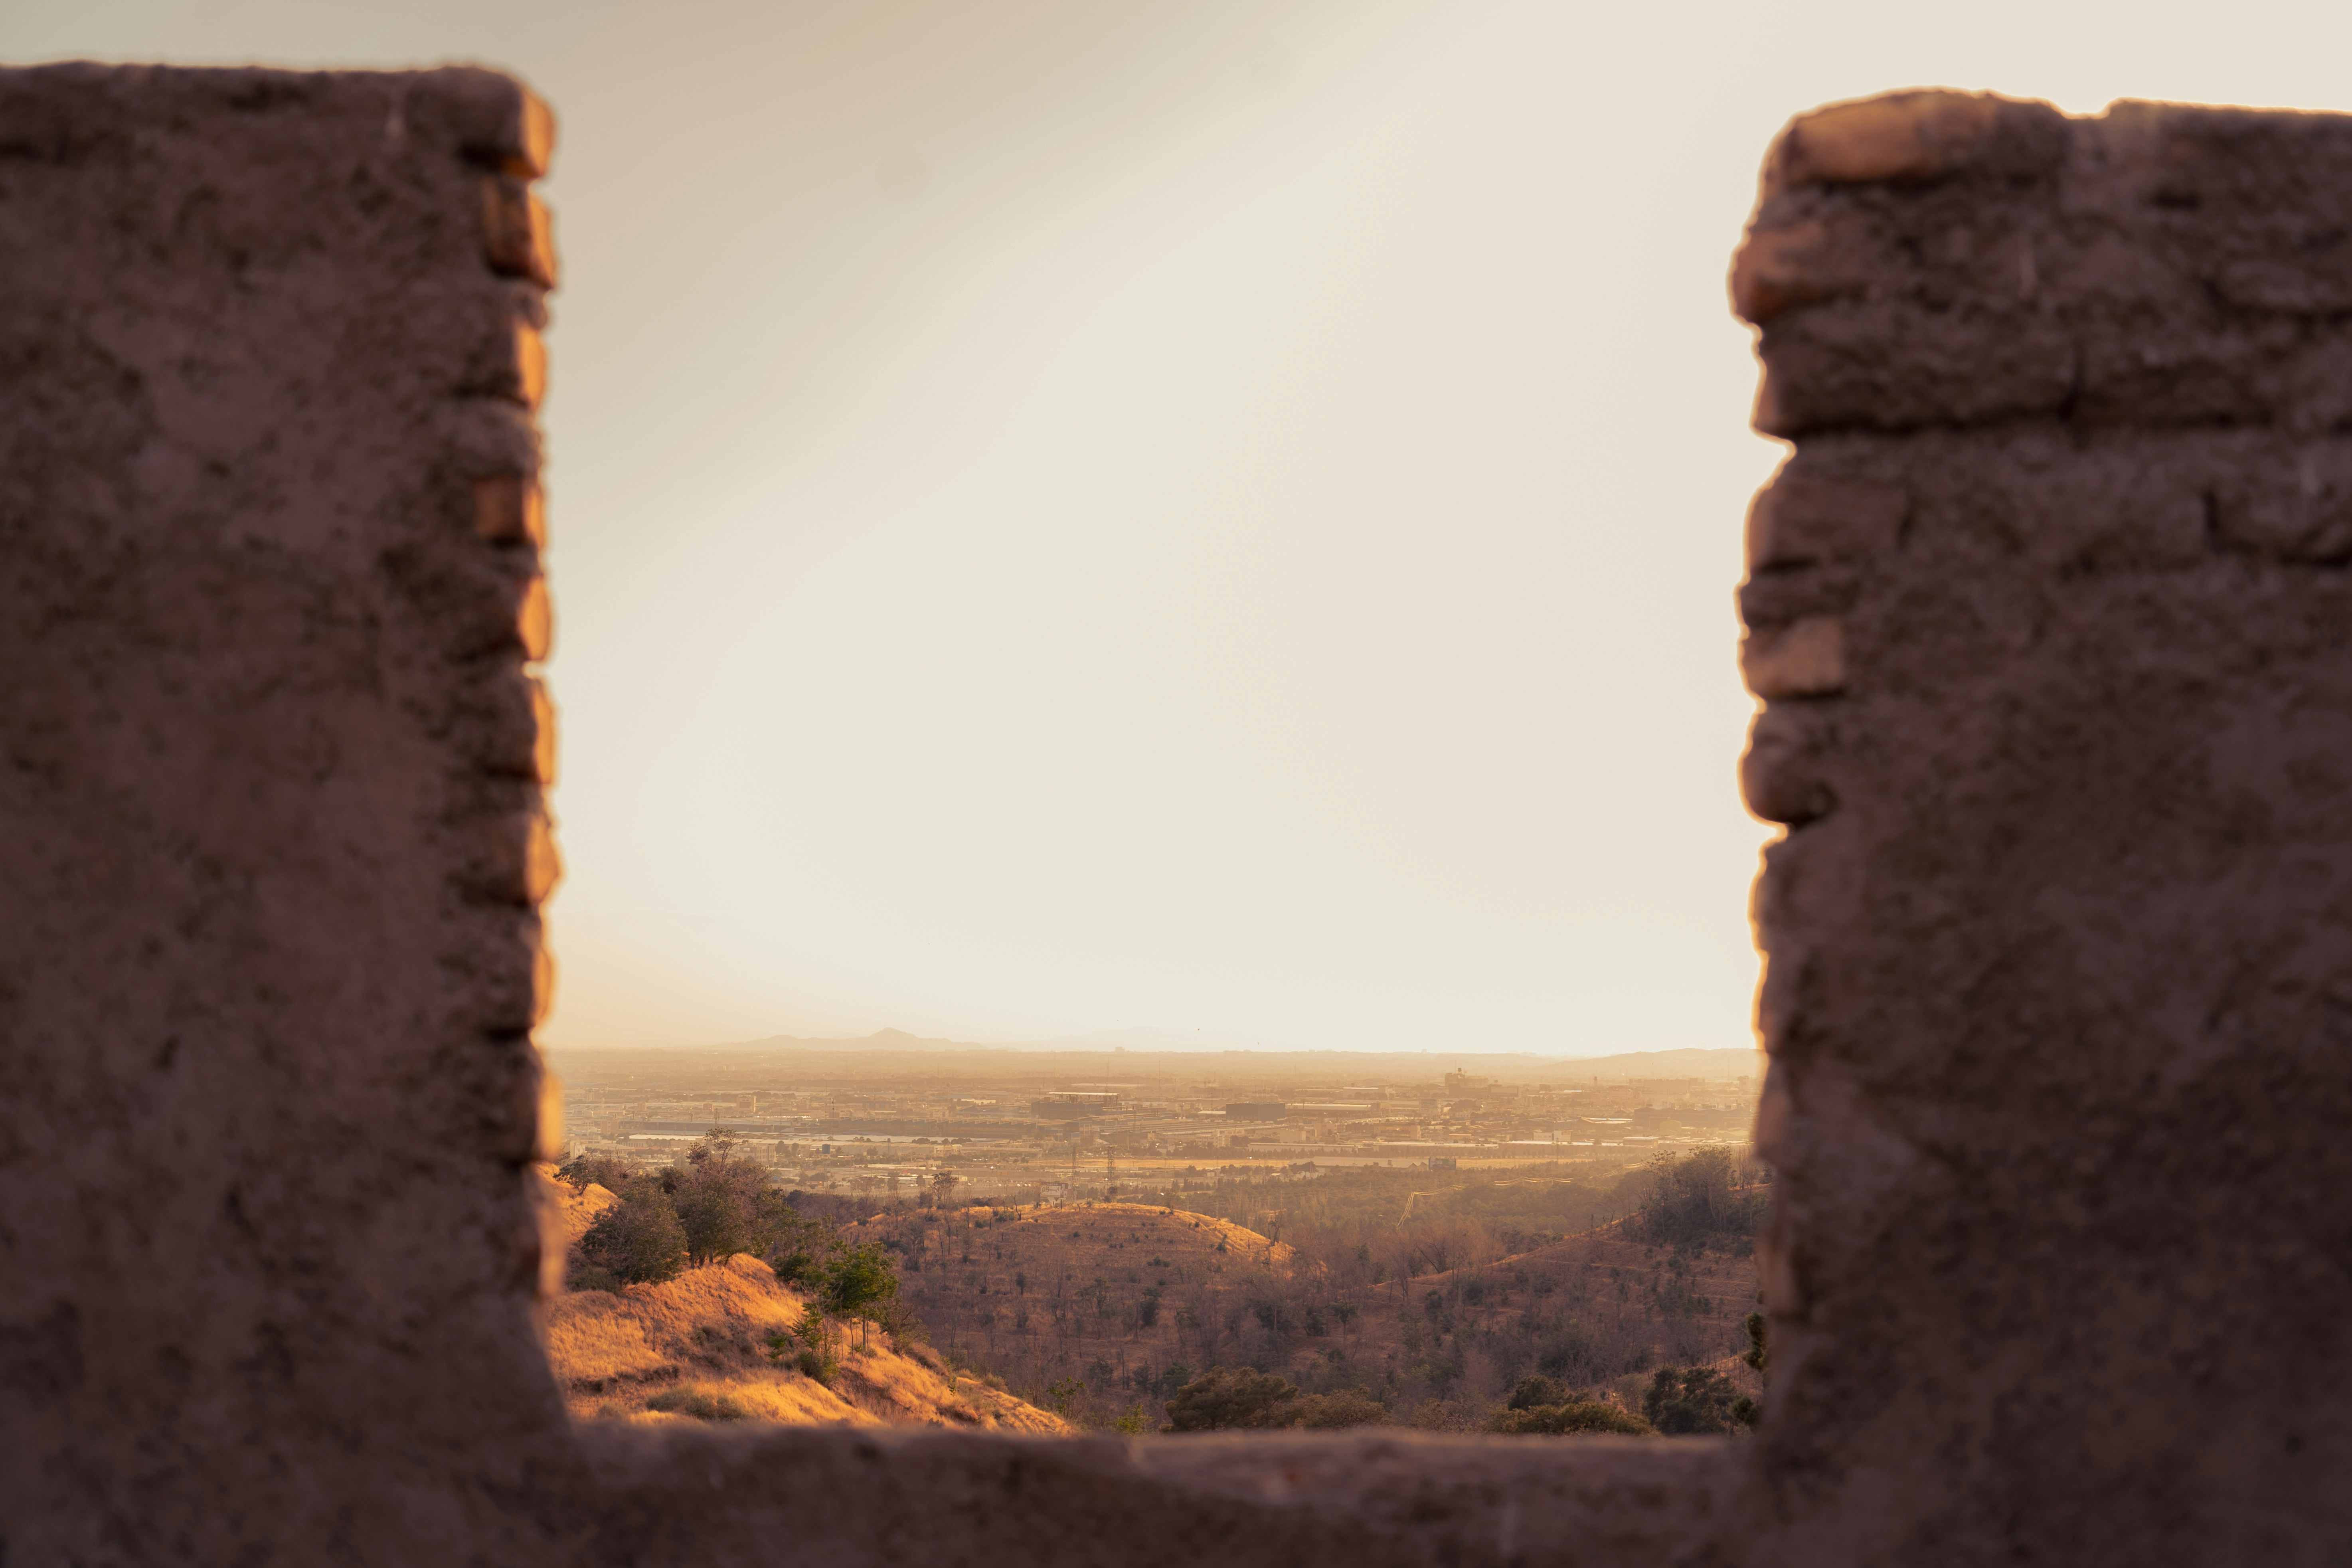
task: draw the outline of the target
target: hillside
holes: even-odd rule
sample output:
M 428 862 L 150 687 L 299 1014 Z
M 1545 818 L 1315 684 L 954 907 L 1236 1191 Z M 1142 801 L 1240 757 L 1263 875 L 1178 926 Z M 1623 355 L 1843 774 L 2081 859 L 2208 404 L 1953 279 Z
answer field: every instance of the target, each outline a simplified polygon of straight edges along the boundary
M 1464 1425 L 1498 1402 L 1521 1377 L 1540 1371 L 1575 1384 L 1625 1394 L 1657 1364 L 1723 1363 L 1741 1347 L 1755 1289 L 1752 1258 L 1744 1244 L 1685 1253 L 1643 1244 L 1626 1221 L 1511 1255 L 1413 1260 L 1383 1269 L 1369 1244 L 1334 1262 L 1317 1261 L 1228 1220 L 1141 1204 L 1104 1203 L 877 1215 L 845 1229 L 899 1252 L 904 1292 L 948 1357 L 993 1370 L 1032 1396 L 1073 1378 L 1086 1384 L 1070 1407 L 1093 1426 L 1137 1410 L 1150 1420 L 1186 1378 L 1213 1364 L 1249 1364 L 1283 1373 L 1311 1392 L 1357 1388 L 1423 1425 Z
M 575 1419 L 615 1418 L 654 1423 L 697 1419 L 742 1419 L 796 1424 L 910 1424 L 1049 1435 L 1070 1431 L 1065 1421 L 950 1365 L 934 1351 L 875 1331 L 866 1349 L 844 1347 L 830 1384 L 772 1363 L 766 1353 L 767 1338 L 799 1323 L 807 1310 L 807 1297 L 779 1281 L 768 1264 L 740 1254 L 657 1285 L 634 1285 L 618 1293 L 580 1290 L 549 1301 L 543 1316 L 550 1363 Z M 552 1183 L 571 1241 L 583 1234 L 596 1214 L 618 1200 L 593 1184 L 580 1194 Z

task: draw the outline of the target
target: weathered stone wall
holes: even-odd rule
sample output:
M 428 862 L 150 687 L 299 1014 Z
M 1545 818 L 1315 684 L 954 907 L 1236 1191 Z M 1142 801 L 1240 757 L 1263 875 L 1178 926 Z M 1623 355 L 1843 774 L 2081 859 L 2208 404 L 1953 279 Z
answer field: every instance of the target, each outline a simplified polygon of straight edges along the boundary
M 2339 1417 L 2352 1384 L 2352 119 L 2132 104 L 2073 121 L 2042 105 L 1923 93 L 1839 107 L 1798 121 L 1777 145 L 1733 283 L 1738 310 L 1762 327 L 1759 424 L 1796 448 L 1750 517 L 1745 666 L 1766 707 L 1743 775 L 1751 806 L 1790 830 L 1769 853 L 1755 907 L 1768 964 L 1759 1023 L 1772 1058 L 1759 1141 L 1784 1179 L 1764 1262 L 1780 1362 L 1749 1497 L 1777 1561 L 2341 1562 L 2352 1557 L 2352 1435 Z
M 527 664 L 547 652 L 534 503 L 541 297 L 551 262 L 526 187 L 547 156 L 547 117 L 506 79 L 478 70 L 394 76 L 64 68 L 0 74 L 0 1529 L 15 1563 L 356 1561 L 395 1541 L 404 1560 L 457 1562 L 495 1529 L 532 1436 L 561 1421 L 527 1312 L 541 1250 L 523 1175 L 537 1138 L 540 1065 L 530 1037 L 545 984 L 535 909 L 553 873 L 540 800 L 552 744 Z M 475 1484 L 450 1486 L 446 1445 L 467 1444 Z
M 2352 545 L 2352 128 L 2336 119 L 2128 106 L 2094 121 L 1994 100 L 1912 95 L 1807 116 L 1777 144 L 1734 293 L 1765 334 L 1760 423 L 1799 447 L 1751 518 L 1746 669 L 1767 703 L 1742 776 L 1752 805 L 1791 826 L 1758 889 L 1770 1075 L 1759 1140 L 1784 1174 L 1764 1263 L 1778 1357 L 1763 1435 L 1750 1443 L 1274 1436 L 1063 1442 L 915 1433 L 572 1430 L 551 1385 L 531 1316 L 545 1259 L 523 1167 L 543 1136 L 532 1028 L 550 984 L 534 911 L 555 871 L 540 797 L 552 769 L 534 428 L 550 234 L 527 186 L 549 156 L 545 112 L 489 72 L 311 75 L 68 67 L 0 75 L 0 1559 L 30 1563 L 1449 1563 L 2322 1562 L 2352 1554 L 2343 1424 L 2352 1185 L 2336 1135 L 2352 1110 L 2352 739 L 2343 631 Z

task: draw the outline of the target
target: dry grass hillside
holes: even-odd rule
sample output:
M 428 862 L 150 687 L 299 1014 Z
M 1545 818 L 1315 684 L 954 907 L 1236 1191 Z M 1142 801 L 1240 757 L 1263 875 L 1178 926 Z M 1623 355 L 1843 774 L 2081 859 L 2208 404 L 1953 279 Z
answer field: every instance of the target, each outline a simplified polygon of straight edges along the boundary
M 1034 1399 L 1052 1395 L 1091 1426 L 1138 1414 L 1156 1425 L 1161 1404 L 1189 1377 L 1212 1365 L 1252 1365 L 1286 1376 L 1312 1392 L 1358 1389 L 1421 1425 L 1464 1426 L 1481 1418 L 1522 1377 L 1538 1372 L 1634 1405 L 1646 1371 L 1662 1364 L 1718 1363 L 1747 1383 L 1753 1375 L 1734 1362 L 1755 1292 L 1753 1260 L 1744 1245 L 1684 1251 L 1647 1245 L 1623 1222 L 1526 1251 L 1435 1272 L 1388 1275 L 1366 1263 L 1336 1269 L 1227 1220 L 1147 1205 L 1101 1202 L 1019 1210 L 976 1208 L 880 1215 L 845 1228 L 858 1240 L 881 1240 L 899 1255 L 904 1293 L 950 1358 L 994 1371 Z
M 575 1419 L 621 1419 L 654 1423 L 697 1419 L 854 1425 L 912 1424 L 1041 1434 L 1067 1433 L 1068 1424 L 977 1376 L 956 1370 L 929 1348 L 875 1331 L 864 1348 L 844 1342 L 830 1384 L 770 1361 L 768 1337 L 801 1323 L 808 1308 L 807 1297 L 779 1281 L 768 1264 L 740 1255 L 656 1285 L 633 1285 L 617 1293 L 580 1290 L 550 1301 L 544 1317 L 550 1362 Z M 552 1184 L 571 1240 L 577 1240 L 598 1213 L 618 1200 L 593 1184 L 580 1194 Z

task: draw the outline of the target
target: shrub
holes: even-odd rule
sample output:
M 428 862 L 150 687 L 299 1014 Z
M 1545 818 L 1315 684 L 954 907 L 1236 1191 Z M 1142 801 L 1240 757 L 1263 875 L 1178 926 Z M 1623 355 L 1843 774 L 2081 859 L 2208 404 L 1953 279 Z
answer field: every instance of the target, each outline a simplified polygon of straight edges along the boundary
M 1659 1432 L 1668 1435 L 1728 1434 L 1745 1427 L 1734 1412 L 1740 1396 L 1737 1388 L 1723 1373 L 1704 1366 L 1660 1369 L 1654 1373 L 1643 1399 L 1643 1413 Z
M 716 1127 L 688 1149 L 685 1169 L 666 1173 L 692 1260 L 698 1265 L 740 1252 L 767 1257 L 790 1245 L 805 1243 L 804 1232 L 814 1228 L 802 1220 L 756 1162 L 735 1153 L 740 1142 L 730 1129 Z
M 1507 1409 L 1513 1411 L 1521 1411 L 1569 1403 L 1578 1397 L 1551 1377 L 1538 1375 L 1527 1378 L 1521 1382 L 1507 1401 Z
M 1283 1424 L 1312 1429 L 1336 1429 L 1360 1426 L 1386 1424 L 1391 1419 L 1386 1406 L 1354 1390 L 1343 1390 L 1328 1394 L 1302 1396 L 1292 1407 L 1296 1413 L 1294 1420 Z
M 646 1402 L 648 1410 L 678 1414 L 707 1421 L 746 1419 L 751 1413 L 731 1396 L 690 1386 L 682 1386 L 654 1395 Z
M 1266 1426 L 1273 1424 L 1265 1418 L 1276 1409 L 1298 1399 L 1297 1385 L 1277 1376 L 1244 1367 L 1236 1369 L 1213 1368 L 1186 1385 L 1165 1405 L 1172 1432 Z
M 575 1253 L 571 1260 L 565 1281 L 565 1290 L 574 1293 L 599 1290 L 618 1295 L 627 1282 L 607 1269 L 589 1262 Z
M 1352 1390 L 1317 1395 L 1302 1394 L 1296 1385 L 1273 1374 L 1244 1367 L 1233 1369 L 1213 1368 L 1183 1385 L 1165 1405 L 1171 1424 L 1165 1430 L 1177 1432 L 1244 1428 L 1255 1429 L 1302 1426 L 1325 1430 L 1388 1421 L 1386 1407 Z
M 1576 1400 L 1559 1404 L 1521 1408 L 1507 1408 L 1488 1420 L 1487 1428 L 1493 1432 L 1517 1435 L 1563 1435 L 1605 1433 L 1654 1436 L 1658 1431 L 1649 1421 L 1601 1401 Z
M 833 1352 L 828 1323 L 823 1310 L 811 1306 L 794 1329 L 771 1333 L 766 1340 L 769 1360 L 792 1368 L 829 1388 L 839 1369 L 839 1361 Z
M 687 1237 L 669 1197 L 658 1178 L 646 1177 L 625 1182 L 619 1203 L 597 1216 L 578 1245 L 584 1264 L 620 1283 L 656 1283 L 674 1278 L 687 1263 Z

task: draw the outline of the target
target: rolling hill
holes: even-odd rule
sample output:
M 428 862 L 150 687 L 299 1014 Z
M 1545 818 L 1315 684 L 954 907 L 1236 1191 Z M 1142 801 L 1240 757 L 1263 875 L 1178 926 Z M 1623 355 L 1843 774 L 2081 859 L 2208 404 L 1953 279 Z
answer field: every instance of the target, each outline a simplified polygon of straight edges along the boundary
M 1157 1423 L 1160 1405 L 1186 1379 L 1211 1365 L 1249 1364 L 1281 1373 L 1313 1393 L 1356 1388 L 1423 1425 L 1466 1426 L 1498 1402 L 1520 1378 L 1538 1372 L 1627 1401 L 1655 1365 L 1715 1363 L 1753 1381 L 1734 1361 L 1756 1290 L 1752 1256 L 1742 1244 L 1683 1252 L 1646 1244 L 1625 1220 L 1511 1255 L 1428 1257 L 1383 1269 L 1367 1247 L 1334 1266 L 1224 1219 L 1144 1204 L 1101 1203 L 878 1215 L 845 1228 L 856 1239 L 883 1241 L 901 1257 L 902 1289 L 950 1360 L 992 1370 L 1034 1398 L 1057 1384 L 1080 1418 L 1097 1426 L 1123 1414 Z

